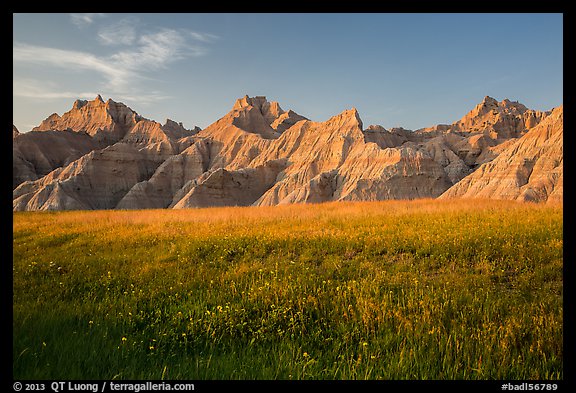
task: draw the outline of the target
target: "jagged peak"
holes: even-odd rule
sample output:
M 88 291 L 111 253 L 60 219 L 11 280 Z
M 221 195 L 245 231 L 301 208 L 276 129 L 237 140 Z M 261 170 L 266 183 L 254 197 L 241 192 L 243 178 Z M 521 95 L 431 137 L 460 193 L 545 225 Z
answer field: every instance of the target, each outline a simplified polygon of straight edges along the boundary
M 488 96 L 485 96 L 481 103 L 482 104 L 498 104 L 498 101 L 494 98 L 487 95 Z
M 252 98 L 251 98 L 247 95 L 245 95 L 245 96 L 236 100 L 234 106 L 233 105 L 233 110 L 236 110 L 244 108 L 249 106 L 253 106 L 252 102 Z
M 275 101 L 269 102 L 265 101 L 262 105 L 261 109 L 263 113 L 265 111 L 266 111 L 272 114 L 276 117 L 280 116 L 281 115 L 286 112 L 280 107 L 279 102 Z
M 294 112 L 286 113 L 280 106 L 278 102 L 274 101 L 269 102 L 265 96 L 258 96 L 250 97 L 246 94 L 244 97 L 237 99 L 231 111 L 228 115 L 233 117 L 233 123 L 238 127 L 249 132 L 255 132 L 263 135 L 276 131 L 281 132 L 287 127 L 285 125 L 278 128 L 278 123 L 289 117 L 297 117 L 305 118 L 298 115 Z
M 184 128 L 182 122 L 177 122 L 171 119 L 167 118 L 165 122 L 164 126 L 171 126 Z
M 190 130 L 185 128 L 182 122 L 177 122 L 167 118 L 164 125 L 162 125 L 162 129 L 177 133 L 176 134 L 176 136 L 180 136 L 193 134 L 198 132 L 202 129 L 196 126 L 192 129 Z
M 476 107 L 483 110 L 483 108 L 494 109 L 500 108 L 507 109 L 516 109 L 522 111 L 528 110 L 525 106 L 518 101 L 511 101 L 510 99 L 506 98 L 499 102 L 494 98 L 489 96 L 485 96 L 481 103 Z
M 361 130 L 363 129 L 363 125 L 358 112 L 354 106 L 352 109 L 345 110 L 339 114 L 329 119 L 326 123 L 337 123 L 340 128 L 345 125 L 349 125 L 357 127 Z
M 268 103 L 266 96 L 256 96 L 252 98 L 251 97 L 252 106 L 261 107 L 267 103 Z
M 84 107 L 89 104 L 94 105 L 101 106 L 105 104 L 104 100 L 100 94 L 99 94 L 94 98 L 96 99 L 89 101 L 91 100 L 76 99 L 72 107 L 74 109 L 80 109 Z M 106 103 L 113 102 L 110 98 Z
M 521 113 L 529 109 L 526 106 L 522 104 L 518 101 L 512 101 L 507 98 L 506 98 L 499 103 L 499 105 L 507 109 L 512 109 L 512 108 L 520 111 Z
M 461 122 L 465 119 L 484 115 L 489 113 L 493 111 L 500 112 L 505 111 L 509 109 L 515 108 L 520 109 L 525 108 L 519 104 L 513 104 L 507 99 L 502 100 L 504 101 L 499 102 L 494 98 L 489 96 L 485 96 L 483 100 L 473 109 L 464 116 L 460 121 Z
M 492 109 L 496 109 L 500 106 L 499 105 L 498 101 L 492 97 L 488 96 L 485 96 L 483 100 L 478 104 L 477 104 L 475 108 L 470 111 L 469 113 L 474 113 L 474 115 L 492 110 Z
M 79 109 L 86 105 L 87 104 L 87 100 L 84 100 L 78 99 L 74 102 L 73 107 L 73 109 Z
M 363 128 L 363 124 L 359 114 L 356 108 L 354 106 L 352 109 L 348 111 L 344 111 L 343 113 L 350 112 L 350 116 L 351 116 L 355 119 L 352 119 L 353 121 L 355 120 L 358 125 L 360 128 L 361 129 Z
M 266 96 L 258 96 L 250 97 L 246 94 L 245 96 L 236 100 L 232 110 L 239 110 L 250 107 L 258 108 L 264 115 L 264 112 L 269 112 L 278 115 L 284 113 L 277 101 L 273 101 L 269 102 Z

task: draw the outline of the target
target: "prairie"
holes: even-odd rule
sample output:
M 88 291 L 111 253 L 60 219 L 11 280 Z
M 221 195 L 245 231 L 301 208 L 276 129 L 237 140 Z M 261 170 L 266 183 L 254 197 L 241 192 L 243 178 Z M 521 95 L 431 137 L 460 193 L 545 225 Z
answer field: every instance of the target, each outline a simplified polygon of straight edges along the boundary
M 546 205 L 487 200 L 415 200 L 264 207 L 121 211 L 15 212 L 13 218 L 13 377 L 17 379 L 503 379 L 563 379 L 563 205 Z

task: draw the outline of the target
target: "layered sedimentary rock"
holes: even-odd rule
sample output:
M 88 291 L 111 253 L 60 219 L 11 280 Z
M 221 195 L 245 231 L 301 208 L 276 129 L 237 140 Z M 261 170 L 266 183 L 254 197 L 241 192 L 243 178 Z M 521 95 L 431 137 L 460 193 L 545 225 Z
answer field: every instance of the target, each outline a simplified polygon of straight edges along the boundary
M 172 204 L 175 194 L 190 182 L 198 178 L 207 171 L 210 158 L 209 152 L 211 141 L 204 139 L 198 139 L 195 143 L 186 149 L 181 153 L 170 157 L 160 165 L 150 178 L 134 185 L 118 204 L 117 208 L 125 209 L 144 208 L 167 208 Z
M 196 128 L 189 130 L 171 119 L 162 124 L 142 117 L 123 104 L 109 100 L 105 103 L 99 95 L 94 101 L 76 101 L 70 111 L 61 116 L 53 114 L 32 132 L 21 133 L 13 126 L 13 210 L 182 208 L 239 205 L 272 205 L 292 203 L 315 203 L 328 201 L 466 197 L 484 197 L 539 201 L 563 199 L 562 134 L 563 123 L 562 108 L 547 112 L 531 111 L 521 104 L 507 100 L 500 102 L 488 97 L 456 123 L 412 131 L 401 128 L 388 129 L 374 124 L 365 129 L 356 109 L 349 109 L 323 122 L 312 121 L 261 96 L 239 98 L 234 104 L 231 111 L 203 130 Z
M 358 141 L 363 142 L 362 123 L 356 110 L 351 108 L 323 122 L 303 121 L 298 123 L 283 133 L 281 137 L 271 143 L 254 162 L 257 166 L 268 160 L 286 158 L 292 163 L 285 174 L 301 174 L 310 170 L 309 179 L 322 172 L 338 166 L 343 162 L 352 143 Z
M 128 144 L 120 142 L 100 150 L 95 150 L 83 156 L 64 167 L 58 168 L 47 175 L 33 182 L 24 182 L 13 191 L 13 210 L 61 210 L 53 202 L 55 191 L 75 201 L 85 209 L 110 209 L 115 207 L 122 198 L 136 183 L 149 178 L 159 164 L 147 157 L 145 153 Z
M 18 210 L 100 209 L 115 208 L 118 203 L 135 184 L 149 178 L 160 164 L 190 145 L 189 139 L 200 129 L 187 130 L 179 123 L 167 120 L 165 125 L 145 119 L 123 104 L 110 99 L 105 103 L 99 95 L 94 101 L 77 100 L 70 111 L 61 116 L 53 114 L 30 132 L 13 135 L 13 209 Z
M 351 200 L 410 199 L 420 197 L 434 197 L 439 195 L 452 184 L 439 164 L 415 148 L 409 147 L 382 149 L 377 143 L 366 143 L 361 120 L 356 109 L 350 109 L 323 122 L 302 121 L 291 127 L 275 140 L 250 163 L 249 167 L 261 166 L 272 160 L 285 160 L 286 168 L 279 173 L 275 183 L 260 197 L 253 203 L 257 205 L 270 205 L 292 203 L 321 202 L 335 200 Z
M 538 202 L 557 200 L 562 200 L 563 185 L 563 106 L 560 106 L 535 127 L 531 129 L 524 135 L 510 144 L 493 160 L 480 166 L 477 170 L 460 181 L 443 194 L 441 198 L 452 198 L 457 197 L 507 199 Z
M 62 130 L 70 130 L 78 132 L 85 132 L 96 140 L 111 144 L 120 140 L 141 118 L 138 114 L 122 103 L 118 103 L 109 98 L 105 103 L 99 94 L 93 101 L 81 100 L 76 100 L 72 109 L 61 116 L 57 114 L 53 114 L 32 130 L 34 131 Z
M 203 130 L 195 132 L 193 136 L 177 140 L 181 145 L 184 139 L 192 144 L 186 149 L 168 158 L 157 170 L 151 178 L 134 186 L 121 201 L 117 207 L 128 209 L 145 208 L 188 207 L 209 205 L 204 194 L 214 195 L 217 184 L 228 181 L 240 181 L 247 187 L 259 190 L 263 187 L 254 185 L 259 176 L 263 177 L 262 182 L 266 183 L 264 170 L 254 172 L 245 170 L 253 160 L 290 126 L 305 118 L 290 110 L 285 112 L 277 102 L 268 102 L 264 96 L 251 98 L 246 96 L 237 100 L 230 112 Z M 224 186 L 219 189 L 223 197 L 214 199 L 214 205 L 222 205 L 226 203 L 234 205 L 244 205 L 249 198 L 233 198 L 224 194 L 233 192 L 237 188 Z M 236 170 L 243 170 L 238 176 L 229 173 Z M 253 193 L 246 188 L 245 193 Z
M 238 170 L 230 171 L 220 168 L 208 173 L 202 178 L 190 185 L 189 189 L 172 207 L 176 208 L 222 206 L 247 206 L 251 205 L 267 190 L 275 183 L 278 173 L 283 170 L 286 164 L 284 160 L 271 160 L 260 166 L 244 168 Z
M 306 202 L 293 196 L 297 194 L 305 195 L 298 191 L 298 188 L 307 187 L 310 181 L 322 173 L 331 171 L 340 167 L 345 160 L 352 145 L 356 142 L 363 143 L 362 123 L 356 110 L 351 109 L 331 118 L 325 122 L 301 121 L 283 133 L 281 137 L 274 141 L 259 157 L 255 159 L 252 165 L 261 165 L 270 160 L 286 160 L 288 165 L 276 182 L 266 193 L 259 198 L 256 204 L 261 205 L 273 205 L 281 203 Z
M 75 132 L 67 130 L 65 131 L 33 131 L 24 133 L 20 133 L 13 138 L 13 188 L 15 188 L 21 183 L 28 180 L 35 180 L 47 174 L 57 168 L 67 165 L 71 162 L 96 149 L 103 147 L 102 143 L 92 138 L 84 132 Z
M 422 151 L 411 147 L 389 148 L 377 151 L 374 147 L 367 149 L 357 145 L 339 171 L 339 175 L 342 179 L 342 189 L 338 191 L 338 200 L 352 200 L 356 201 L 369 200 L 432 198 L 437 197 L 452 184 L 442 166 Z
M 530 110 L 518 102 L 514 102 L 506 99 L 500 102 L 491 97 L 486 96 L 480 104 L 458 121 L 450 125 L 439 125 L 419 130 L 425 132 L 446 132 L 450 131 L 455 132 L 480 133 L 488 135 L 493 139 L 505 139 L 513 137 L 518 137 L 537 124 L 550 114 L 549 110 L 545 112 Z
M 387 131 L 384 127 L 377 125 L 370 125 L 367 129 L 363 130 L 364 138 L 364 142 L 372 142 L 377 144 L 381 148 L 396 147 L 401 145 L 409 140 L 409 135 L 406 135 L 406 130 L 403 129 Z

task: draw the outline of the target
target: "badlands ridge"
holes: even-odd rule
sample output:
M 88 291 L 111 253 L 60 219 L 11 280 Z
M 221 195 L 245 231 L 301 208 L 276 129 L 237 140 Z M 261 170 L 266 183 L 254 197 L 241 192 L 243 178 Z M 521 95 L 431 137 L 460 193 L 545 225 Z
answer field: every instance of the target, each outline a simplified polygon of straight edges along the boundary
M 62 210 L 184 208 L 218 206 L 256 206 L 333 201 L 370 201 L 392 199 L 438 198 L 489 198 L 536 202 L 563 201 L 563 106 L 544 112 L 532 110 L 517 102 L 487 97 L 464 117 L 450 125 L 438 125 L 414 131 L 397 128 L 388 130 L 376 125 L 365 128 L 356 109 L 346 110 L 324 122 L 312 121 L 290 110 L 284 111 L 277 102 L 268 102 L 265 97 L 244 97 L 237 100 L 229 113 L 204 129 L 185 129 L 181 124 L 169 119 L 163 124 L 142 117 L 124 104 L 99 97 L 91 101 L 77 100 L 71 110 L 60 116 L 54 113 L 29 132 L 21 133 L 13 125 L 13 210 Z

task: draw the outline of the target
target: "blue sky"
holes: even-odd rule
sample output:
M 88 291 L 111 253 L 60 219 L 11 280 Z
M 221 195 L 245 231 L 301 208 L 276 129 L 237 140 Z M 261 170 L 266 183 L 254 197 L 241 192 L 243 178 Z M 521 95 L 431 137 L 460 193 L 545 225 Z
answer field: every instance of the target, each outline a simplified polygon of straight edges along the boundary
M 356 107 L 365 126 L 379 124 L 387 128 L 399 126 L 415 129 L 458 120 L 487 95 L 495 98 L 517 100 L 532 109 L 548 110 L 563 103 L 563 14 L 508 13 L 504 14 L 386 14 L 338 13 L 150 14 L 13 14 L 13 121 L 20 131 L 27 131 L 55 112 L 61 114 L 69 110 L 76 99 L 92 99 L 98 94 L 124 103 L 143 116 L 163 123 L 168 118 L 182 122 L 188 129 L 196 125 L 204 128 L 228 112 L 238 97 L 262 95 L 312 120 L 321 121 L 352 107 Z

